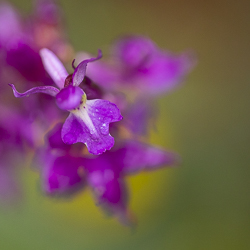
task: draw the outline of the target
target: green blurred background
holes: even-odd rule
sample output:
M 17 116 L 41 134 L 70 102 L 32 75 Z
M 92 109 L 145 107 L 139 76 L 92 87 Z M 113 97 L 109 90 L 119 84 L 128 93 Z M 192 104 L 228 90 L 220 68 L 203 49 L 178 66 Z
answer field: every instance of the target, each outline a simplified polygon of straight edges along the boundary
M 115 249 L 158 250 L 195 250 L 250 249 L 250 170 L 249 166 L 250 158 L 250 97 L 250 1 L 212 0 L 208 1 L 160 0 L 96 0 L 90 1 L 78 0 L 61 0 L 60 3 L 64 11 L 68 34 L 76 50 L 83 50 L 95 53 L 99 47 L 106 53 L 112 40 L 122 34 L 133 33 L 147 35 L 161 47 L 177 52 L 190 48 L 197 52 L 199 62 L 183 87 L 159 100 L 160 116 L 157 122 L 158 132 L 151 132 L 150 141 L 163 147 L 179 152 L 183 159 L 181 167 L 173 169 L 163 169 L 153 173 L 146 173 L 128 178 L 131 192 L 131 208 L 138 218 L 138 227 L 134 230 L 122 226 L 114 219 L 107 218 L 95 204 L 89 191 L 85 191 L 72 200 L 55 200 L 43 196 L 39 188 L 39 175 L 27 167 L 21 176 L 24 183 L 23 202 L 17 206 L 0 210 L 0 249 L 43 249 L 60 250 L 64 249 L 109 250 Z M 31 0 L 16 1 L 12 2 L 26 13 L 31 9 Z

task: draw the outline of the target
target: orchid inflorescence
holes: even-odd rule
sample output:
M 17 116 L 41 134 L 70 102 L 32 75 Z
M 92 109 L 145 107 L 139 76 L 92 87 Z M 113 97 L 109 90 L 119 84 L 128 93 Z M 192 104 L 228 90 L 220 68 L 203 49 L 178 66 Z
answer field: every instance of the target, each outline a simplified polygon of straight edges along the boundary
M 18 162 L 24 161 L 27 151 L 34 151 L 34 162 L 40 171 L 42 191 L 49 196 L 73 195 L 87 186 L 91 188 L 98 204 L 110 214 L 116 216 L 122 223 L 130 223 L 131 219 L 128 207 L 128 192 L 125 180 L 126 176 L 144 171 L 152 171 L 163 167 L 176 165 L 179 161 L 178 153 L 170 152 L 145 142 L 151 120 L 156 119 L 154 101 L 159 95 L 163 95 L 180 85 L 195 64 L 193 53 L 187 52 L 177 55 L 160 49 L 147 37 L 135 35 L 122 37 L 114 42 L 108 59 L 102 59 L 102 53 L 99 49 L 96 57 L 84 52 L 75 53 L 62 28 L 60 12 L 57 5 L 51 0 L 41 0 L 36 2 L 34 14 L 23 20 L 19 14 L 11 5 L 3 2 L 0 6 L 0 41 L 1 79 L 0 149 L 0 199 L 12 190 L 11 174 Z M 7 82 L 12 89 L 15 97 L 23 98 L 20 103 L 10 97 L 11 102 L 4 101 L 10 93 Z M 73 57 L 72 70 L 68 73 L 65 67 Z M 69 112 L 68 118 L 64 116 Z

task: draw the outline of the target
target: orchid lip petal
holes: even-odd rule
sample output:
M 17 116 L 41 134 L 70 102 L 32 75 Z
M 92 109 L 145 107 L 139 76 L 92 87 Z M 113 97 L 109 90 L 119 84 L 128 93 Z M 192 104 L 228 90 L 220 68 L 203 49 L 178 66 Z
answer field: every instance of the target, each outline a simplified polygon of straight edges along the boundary
M 15 84 L 9 84 L 9 85 L 12 89 L 15 97 L 19 98 L 28 96 L 32 94 L 38 93 L 42 93 L 47 94 L 52 96 L 56 96 L 58 94 L 59 90 L 57 88 L 50 86 L 43 86 L 35 87 L 30 89 L 25 92 L 21 93 L 17 91 L 14 85 Z
M 71 110 L 71 113 L 65 122 L 62 129 L 62 140 L 67 144 L 73 144 L 77 142 L 85 143 L 90 153 L 97 155 L 101 154 L 107 150 L 111 149 L 114 144 L 114 139 L 109 133 L 109 123 L 120 121 L 122 117 L 119 110 L 115 104 L 109 102 L 104 100 L 97 99 L 95 100 L 83 101 L 81 105 L 77 109 Z M 87 97 L 84 95 L 85 99 Z
M 66 70 L 62 63 L 58 58 L 53 52 L 46 48 L 44 48 L 39 51 L 45 69 L 50 76 L 58 87 L 61 89 L 64 87 L 64 83 L 66 78 L 68 75 L 67 71 Z
M 102 58 L 102 54 L 101 50 L 98 50 L 98 54 L 97 57 L 88 59 L 83 61 L 76 67 L 72 78 L 74 87 L 75 86 L 79 86 L 82 81 L 83 81 L 84 77 L 85 77 L 87 64 L 90 62 L 93 62 Z

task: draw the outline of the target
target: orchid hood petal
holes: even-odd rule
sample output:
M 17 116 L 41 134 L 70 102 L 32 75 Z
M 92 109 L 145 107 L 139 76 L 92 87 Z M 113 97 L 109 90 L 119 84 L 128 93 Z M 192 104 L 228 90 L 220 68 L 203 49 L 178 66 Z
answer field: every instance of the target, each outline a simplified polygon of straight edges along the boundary
M 84 101 L 79 107 L 74 110 L 71 110 L 71 113 L 65 122 L 62 129 L 62 140 L 67 144 L 73 144 L 77 142 L 85 143 L 90 153 L 97 155 L 102 153 L 112 148 L 114 144 L 114 139 L 109 133 L 109 124 L 113 122 L 120 121 L 122 117 L 119 110 L 115 104 L 109 102 L 104 100 L 97 99 L 95 100 L 90 100 Z

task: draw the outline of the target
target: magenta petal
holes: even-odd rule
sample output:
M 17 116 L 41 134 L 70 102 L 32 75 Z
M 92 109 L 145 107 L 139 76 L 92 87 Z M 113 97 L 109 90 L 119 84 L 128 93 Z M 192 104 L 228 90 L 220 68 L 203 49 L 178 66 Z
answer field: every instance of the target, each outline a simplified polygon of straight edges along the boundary
M 88 174 L 88 181 L 90 185 L 93 189 L 94 193 L 96 196 L 99 204 L 102 205 L 106 206 L 106 208 L 111 209 L 111 210 L 119 207 L 124 209 L 126 208 L 127 194 L 125 188 L 125 184 L 122 179 L 118 178 L 115 175 L 111 169 L 103 169 L 105 170 L 98 171 L 94 171 Z
M 53 129 L 48 132 L 45 136 L 45 141 L 47 145 L 48 148 L 53 149 L 61 150 L 65 152 L 70 151 L 71 147 L 71 145 L 64 144 L 61 138 L 61 132 L 63 124 L 61 123 L 59 123 L 55 125 Z
M 99 198 L 100 198 L 99 202 L 107 202 L 111 204 L 115 204 L 123 206 L 125 205 L 124 198 L 125 198 L 123 194 L 124 192 L 124 187 L 123 187 L 118 179 L 113 179 L 104 184 L 106 185 L 104 186 L 105 190 Z
M 28 96 L 32 94 L 38 93 L 42 93 L 47 94 L 52 96 L 56 96 L 58 94 L 59 90 L 57 88 L 50 86 L 41 86 L 32 88 L 23 93 L 18 92 L 13 84 L 9 84 L 9 86 L 11 86 L 15 97 L 20 98 L 20 97 L 24 97 Z
M 15 46 L 12 46 L 7 52 L 6 56 L 6 60 L 7 64 L 15 68 L 23 77 L 29 81 L 33 82 L 46 81 L 47 77 L 41 58 L 38 52 L 32 48 L 32 45 L 23 40 L 24 41 L 18 41 Z
M 87 103 L 71 113 L 65 122 L 62 129 L 62 140 L 67 144 L 72 144 L 78 142 L 85 143 L 90 153 L 97 155 L 102 153 L 112 148 L 114 144 L 114 139 L 109 133 L 109 123 L 118 121 L 122 119 L 120 112 L 116 105 L 107 101 L 97 99 L 99 100 L 90 100 L 86 102 Z
M 153 125 L 156 120 L 157 113 L 158 113 L 156 108 L 154 104 L 148 101 L 148 99 L 142 98 L 137 98 L 137 100 L 129 106 L 127 108 L 125 112 L 124 110 L 124 118 L 125 116 L 124 122 L 126 126 L 127 127 L 128 127 L 133 134 L 142 135 L 147 135 L 149 128 Z
M 127 208 L 128 202 L 128 192 L 125 181 L 121 178 L 115 178 L 117 177 L 112 178 L 112 174 L 111 170 L 107 169 L 103 172 L 92 172 L 88 177 L 89 183 L 97 200 L 97 204 L 110 216 L 114 216 L 118 218 L 121 223 L 125 225 L 133 225 L 133 218 L 131 218 L 130 214 Z
M 82 120 L 78 118 L 74 115 L 70 114 L 68 118 L 66 120 L 63 126 L 62 133 L 62 139 L 64 143 L 69 144 L 73 144 L 79 142 L 85 143 L 90 153 L 97 155 L 102 153 L 112 148 L 114 144 L 114 138 L 110 135 L 109 134 L 104 136 L 100 135 L 100 133 L 96 135 L 90 134 L 92 133 Z
M 72 191 L 81 184 L 83 184 L 84 176 L 81 175 L 81 171 L 78 171 L 82 161 L 77 158 L 67 155 L 59 157 L 54 156 L 49 153 L 47 155 L 45 154 L 46 159 L 44 159 L 44 166 L 42 170 L 43 172 L 43 177 L 42 179 L 44 192 L 45 191 L 50 194 L 55 193 L 62 193 Z
M 6 2 L 1 2 L 0 5 L 0 45 L 8 47 L 9 44 L 14 41 L 20 36 L 21 32 L 21 22 L 20 17 L 18 13 L 11 5 Z
M 67 78 L 68 74 L 65 68 L 62 63 L 53 52 L 48 49 L 44 48 L 40 50 L 40 56 L 41 56 L 44 67 L 47 72 L 59 88 L 61 89 L 64 87 L 65 79 Z
M 153 95 L 157 95 L 162 94 L 178 86 L 184 80 L 187 75 L 196 64 L 196 56 L 191 52 L 184 53 L 180 55 L 176 55 L 169 53 L 160 51 L 152 56 L 150 61 L 146 64 L 138 69 L 135 78 L 136 83 L 141 89 L 143 93 L 147 92 Z
M 70 85 L 69 86 L 63 89 L 57 94 L 56 98 L 56 102 L 59 108 L 65 110 L 70 110 L 75 108 L 79 106 L 83 95 L 84 93 L 82 89 L 81 88 Z
M 98 85 L 106 89 L 114 89 L 120 86 L 116 84 L 121 81 L 121 75 L 120 68 L 118 69 L 113 67 L 113 65 L 109 65 L 108 63 L 100 61 L 98 61 L 96 62 L 88 65 L 88 67 L 87 76 L 91 78 L 94 82 L 98 83 Z
M 122 160 L 123 166 L 123 171 L 125 174 L 129 174 L 138 172 L 144 170 L 148 171 L 157 169 L 161 167 L 168 166 L 176 165 L 180 162 L 180 158 L 178 154 L 170 152 L 164 150 L 147 144 L 136 141 L 128 141 L 123 148 L 119 150 L 119 155 Z
M 107 152 L 95 158 L 89 159 L 85 159 L 84 166 L 86 167 L 87 177 L 88 184 L 90 185 L 97 200 L 98 205 L 101 205 L 102 208 L 111 215 L 119 216 L 117 217 L 125 223 L 130 218 L 127 218 L 127 210 L 128 194 L 127 190 L 126 185 L 123 179 L 119 177 L 119 169 L 117 172 L 117 167 L 113 160 L 112 156 Z
M 135 68 L 139 66 L 141 64 L 146 62 L 156 50 L 156 47 L 154 43 L 149 39 L 145 37 L 141 36 L 128 36 L 120 39 L 116 42 L 113 48 L 113 54 L 117 56 L 124 65 L 130 68 Z
M 85 76 L 86 72 L 86 68 L 88 63 L 91 62 L 98 60 L 102 57 L 102 53 L 101 50 L 98 50 L 98 54 L 97 57 L 88 59 L 81 62 L 76 68 L 73 74 L 72 81 L 73 79 L 73 85 L 78 87 L 83 80 Z

